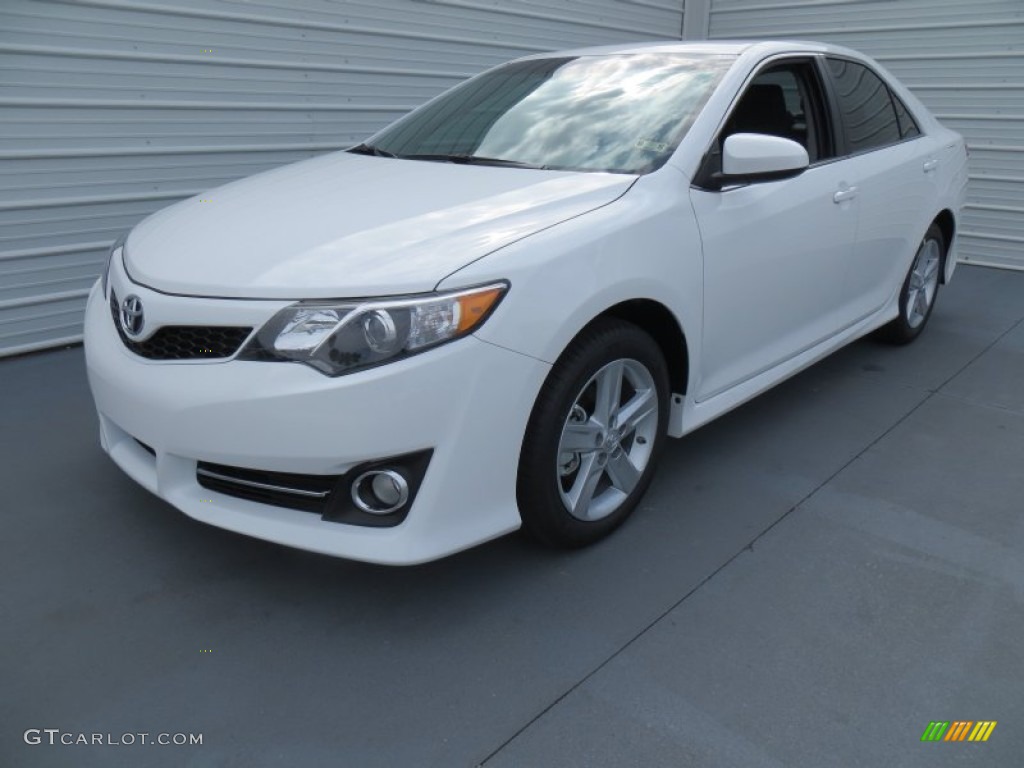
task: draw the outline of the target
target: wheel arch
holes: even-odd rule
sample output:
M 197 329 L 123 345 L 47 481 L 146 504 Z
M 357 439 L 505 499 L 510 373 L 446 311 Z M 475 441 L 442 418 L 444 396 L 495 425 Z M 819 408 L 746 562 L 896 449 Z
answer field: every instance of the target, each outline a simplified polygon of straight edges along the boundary
M 688 389 L 688 380 L 690 369 L 689 350 L 685 334 L 675 315 L 663 303 L 650 299 L 632 299 L 623 301 L 608 308 L 595 317 L 588 325 L 603 317 L 612 317 L 632 323 L 652 337 L 662 351 L 669 373 L 670 392 L 674 395 L 684 395 Z

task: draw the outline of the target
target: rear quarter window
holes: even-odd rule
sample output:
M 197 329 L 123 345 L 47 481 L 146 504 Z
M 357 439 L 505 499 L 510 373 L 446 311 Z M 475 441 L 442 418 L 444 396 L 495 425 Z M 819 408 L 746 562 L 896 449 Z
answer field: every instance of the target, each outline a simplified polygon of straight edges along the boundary
M 900 128 L 901 138 L 907 139 L 922 135 L 916 121 L 904 104 L 895 94 L 890 91 L 893 103 L 896 111 Z

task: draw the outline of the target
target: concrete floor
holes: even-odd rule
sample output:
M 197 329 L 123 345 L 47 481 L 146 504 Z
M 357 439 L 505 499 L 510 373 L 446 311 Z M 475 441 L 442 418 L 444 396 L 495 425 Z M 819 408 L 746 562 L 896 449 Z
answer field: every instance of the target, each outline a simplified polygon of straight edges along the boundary
M 670 446 L 654 485 L 635 518 L 612 539 L 586 551 L 552 554 L 515 535 L 438 563 L 411 569 L 382 569 L 289 550 L 197 524 L 136 486 L 101 453 L 79 348 L 0 362 L 0 502 L 4 515 L 0 586 L 0 765 L 5 766 L 487 766 L 1018 766 L 1024 754 L 1024 274 L 961 266 L 922 339 L 903 350 L 861 341 L 730 415 Z M 28 728 L 57 728 L 66 733 L 202 732 L 203 746 L 27 746 L 21 735 Z M 921 743 L 920 736 L 931 720 L 998 720 L 988 743 Z

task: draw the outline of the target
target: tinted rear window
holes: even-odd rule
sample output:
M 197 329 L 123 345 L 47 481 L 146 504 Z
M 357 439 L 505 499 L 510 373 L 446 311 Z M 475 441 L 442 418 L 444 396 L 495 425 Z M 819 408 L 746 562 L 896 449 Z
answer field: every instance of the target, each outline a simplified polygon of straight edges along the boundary
M 840 59 L 828 58 L 828 65 L 834 83 L 850 154 L 890 145 L 901 140 L 900 126 L 888 88 L 880 78 L 866 67 L 858 63 Z
M 902 138 L 912 138 L 920 135 L 920 131 L 918 125 L 909 111 L 903 103 L 895 94 L 890 91 L 894 106 L 896 110 Z

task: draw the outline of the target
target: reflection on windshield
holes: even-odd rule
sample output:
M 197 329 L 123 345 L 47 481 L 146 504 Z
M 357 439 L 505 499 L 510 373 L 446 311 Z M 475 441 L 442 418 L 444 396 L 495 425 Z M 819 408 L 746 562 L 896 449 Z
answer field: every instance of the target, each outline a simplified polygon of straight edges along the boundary
M 374 147 L 399 156 L 427 155 L 436 160 L 454 156 L 495 158 L 546 168 L 643 173 L 661 166 L 681 140 L 718 81 L 733 61 L 733 56 L 651 53 L 532 59 L 508 64 L 473 78 L 383 130 L 369 141 Z

